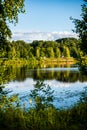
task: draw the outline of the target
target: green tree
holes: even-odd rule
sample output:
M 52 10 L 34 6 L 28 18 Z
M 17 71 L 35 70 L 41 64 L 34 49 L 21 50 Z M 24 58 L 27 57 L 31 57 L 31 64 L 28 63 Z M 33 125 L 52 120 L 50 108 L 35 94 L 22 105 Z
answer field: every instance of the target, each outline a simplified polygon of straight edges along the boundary
M 74 25 L 75 23 L 75 30 L 74 31 L 79 34 L 79 36 L 81 40 L 80 45 L 80 49 L 83 51 L 81 52 L 80 53 L 79 63 L 80 67 L 79 67 L 82 72 L 86 74 L 87 72 L 87 55 L 86 57 L 87 53 L 87 0 L 84 0 L 84 4 L 82 6 L 81 20 L 77 19 L 70 18 L 72 19 L 70 20 L 73 20 Z
M 14 23 L 15 25 L 18 21 L 18 14 L 20 13 L 24 13 L 25 12 L 24 7 L 24 0 L 0 0 L 0 40 L 1 42 L 5 40 L 6 39 L 11 37 L 11 29 L 10 31 L 9 27 L 7 23 L 9 22 L 10 23 Z
M 33 51 L 34 53 L 34 48 L 30 46 L 28 48 L 28 52 L 29 58 L 33 58 L 34 56 Z
M 64 49 L 63 52 L 64 57 L 70 57 L 70 52 L 68 47 L 64 46 L 63 49 Z
M 82 5 L 82 9 L 81 20 L 77 19 L 75 19 L 71 18 L 72 21 L 73 19 L 73 23 L 75 24 L 75 30 L 74 31 L 79 34 L 79 36 L 81 40 L 81 42 L 80 47 L 83 52 L 87 54 L 87 0 L 84 0 L 84 4 Z
M 55 56 L 56 58 L 60 58 L 60 49 L 59 48 L 55 48 Z
M 36 50 L 36 57 L 39 58 L 40 56 L 40 47 L 37 47 Z
M 78 51 L 76 47 L 72 47 L 71 50 L 71 56 L 75 57 L 73 58 L 78 58 L 79 56 L 79 52 L 80 54 L 79 49 Z
M 41 55 L 40 53 L 41 57 L 45 57 L 46 55 L 46 50 L 43 46 L 41 49 L 41 53 L 40 51 Z
M 54 56 L 54 51 L 52 47 L 48 47 L 47 49 L 47 53 L 48 57 L 53 58 Z
M 0 51 L 0 58 L 4 58 L 6 54 L 6 51 L 1 48 Z

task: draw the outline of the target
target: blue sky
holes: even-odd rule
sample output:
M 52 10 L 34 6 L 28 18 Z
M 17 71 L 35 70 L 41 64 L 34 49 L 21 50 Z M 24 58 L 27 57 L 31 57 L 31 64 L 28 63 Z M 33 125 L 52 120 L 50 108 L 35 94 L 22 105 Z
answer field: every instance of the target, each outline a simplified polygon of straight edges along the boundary
M 74 24 L 72 22 L 69 18 L 71 15 L 73 18 L 77 18 L 80 19 L 81 9 L 81 5 L 83 4 L 83 0 L 25 0 L 25 4 L 26 14 L 20 14 L 19 16 L 19 20 L 18 24 L 14 27 L 12 24 L 11 29 L 13 33 L 13 39 L 15 39 L 15 40 L 19 38 L 20 39 L 27 40 L 46 40 L 46 38 L 50 39 L 51 38 L 46 37 L 46 36 L 48 32 L 50 37 L 51 37 L 52 33 L 56 33 L 56 35 L 62 34 L 63 36 L 63 33 L 69 35 L 70 35 L 70 32 L 73 36 L 72 31 L 73 27 L 74 29 Z M 24 36 L 27 32 L 28 35 Z M 23 39 L 23 36 L 27 38 L 25 38 Z M 54 37 L 53 39 L 55 39 Z M 51 39 L 52 41 L 52 38 Z

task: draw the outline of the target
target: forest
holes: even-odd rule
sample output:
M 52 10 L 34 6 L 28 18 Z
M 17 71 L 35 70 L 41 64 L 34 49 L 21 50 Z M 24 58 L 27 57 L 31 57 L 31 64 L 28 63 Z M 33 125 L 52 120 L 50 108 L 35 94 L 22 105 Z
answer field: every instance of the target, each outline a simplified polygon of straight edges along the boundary
M 2 42 L 1 46 L 0 53 L 0 58 L 6 59 L 4 58 L 11 59 L 22 59 L 22 58 L 30 60 L 28 59 L 31 58 L 35 58 L 37 59 L 42 57 L 43 58 L 57 58 L 66 57 L 70 58 L 68 57 L 78 58 L 80 54 L 80 46 L 79 48 L 80 41 L 79 39 L 71 38 L 61 38 L 63 39 L 59 39 L 55 41 L 34 41 L 31 43 L 26 43 L 26 42 L 21 40 L 9 42 L 10 41 L 7 41 L 3 44 Z

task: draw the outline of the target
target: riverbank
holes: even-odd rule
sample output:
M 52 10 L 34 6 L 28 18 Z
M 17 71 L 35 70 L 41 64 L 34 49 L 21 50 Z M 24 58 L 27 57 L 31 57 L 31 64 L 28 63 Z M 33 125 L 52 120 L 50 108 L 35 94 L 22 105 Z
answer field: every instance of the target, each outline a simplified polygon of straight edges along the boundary
M 37 58 L 23 59 L 0 59 L 0 65 L 3 66 L 1 65 L 10 66 L 27 66 L 25 65 L 34 66 L 38 66 L 45 67 L 49 65 L 61 65 L 59 64 L 65 65 L 69 65 L 77 63 L 75 62 L 77 61 L 73 58 L 72 57 L 68 58 L 47 58 L 43 57 L 45 58 Z

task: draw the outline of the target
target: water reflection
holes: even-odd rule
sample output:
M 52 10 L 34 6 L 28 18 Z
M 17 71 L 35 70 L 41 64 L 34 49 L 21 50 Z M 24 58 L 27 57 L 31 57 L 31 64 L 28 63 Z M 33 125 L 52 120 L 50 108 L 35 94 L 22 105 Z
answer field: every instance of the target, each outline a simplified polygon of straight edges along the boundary
M 4 67 L 0 67 L 0 84 L 5 84 L 5 85 L 7 89 L 11 89 L 13 92 L 14 93 L 19 93 L 21 96 L 28 95 L 33 88 L 33 87 L 37 80 L 44 80 L 46 84 L 47 84 L 55 91 L 54 94 L 55 98 L 56 96 L 56 101 L 54 103 L 55 106 L 60 107 L 61 105 L 61 103 L 59 105 L 59 101 L 60 103 L 61 101 L 63 106 L 69 106 L 76 102 L 79 98 L 79 93 L 82 92 L 84 87 L 87 86 L 87 76 L 80 73 L 80 72 L 76 66 L 72 66 L 68 68 L 65 66 L 62 68 L 61 66 L 53 68 L 39 68 L 30 69 L 29 66 L 18 67 L 14 67 L 10 66 L 11 67 L 2 66 Z M 60 101 L 59 100 L 60 98 Z
M 29 67 L 28 66 L 24 67 L 13 67 L 9 66 L 11 67 L 0 67 L 0 84 L 5 83 L 11 81 L 15 81 L 15 80 L 20 82 L 26 80 L 26 78 L 32 78 L 34 80 L 43 80 L 41 79 L 48 80 L 52 80 L 54 79 L 61 82 L 74 82 L 78 81 L 82 82 L 87 81 L 87 76 L 80 73 L 77 67 L 67 68 L 47 68 L 39 69 L 41 68 L 35 69 L 29 69 Z

